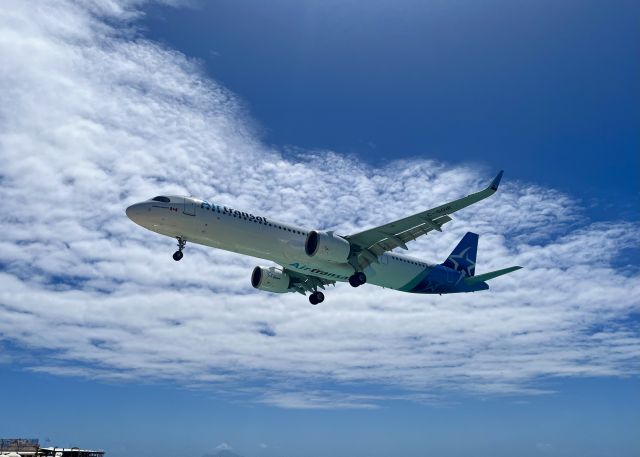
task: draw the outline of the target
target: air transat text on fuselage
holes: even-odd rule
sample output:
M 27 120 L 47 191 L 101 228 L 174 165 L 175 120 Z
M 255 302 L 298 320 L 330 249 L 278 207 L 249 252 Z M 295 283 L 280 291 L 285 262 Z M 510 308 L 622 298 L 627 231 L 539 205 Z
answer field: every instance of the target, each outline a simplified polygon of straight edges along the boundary
M 221 212 L 231 214 L 237 217 L 242 217 L 251 220 L 255 220 L 261 223 L 266 223 L 267 221 L 266 217 L 260 216 L 254 216 L 253 214 L 233 209 L 229 207 L 212 204 L 205 200 L 204 199 L 200 205 L 201 209 L 217 211 L 219 213 Z

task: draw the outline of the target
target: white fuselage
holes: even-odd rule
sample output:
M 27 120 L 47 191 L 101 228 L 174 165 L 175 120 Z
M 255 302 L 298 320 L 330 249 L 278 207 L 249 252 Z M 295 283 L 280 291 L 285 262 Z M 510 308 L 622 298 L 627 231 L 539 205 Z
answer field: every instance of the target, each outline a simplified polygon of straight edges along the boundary
M 185 197 L 169 196 L 169 202 L 147 201 L 133 205 L 127 209 L 127 216 L 138 224 L 152 231 L 174 238 L 181 238 L 187 241 L 271 261 L 299 273 L 336 281 L 346 281 L 354 273 L 354 269 L 348 262 L 340 263 L 320 260 L 305 254 L 305 241 L 310 230 L 234 209 L 228 206 L 212 204 L 206 201 Z M 375 263 L 364 270 L 368 283 L 392 289 L 400 289 L 421 273 L 434 265 L 413 258 L 392 253 L 384 253 L 379 258 L 379 263 Z

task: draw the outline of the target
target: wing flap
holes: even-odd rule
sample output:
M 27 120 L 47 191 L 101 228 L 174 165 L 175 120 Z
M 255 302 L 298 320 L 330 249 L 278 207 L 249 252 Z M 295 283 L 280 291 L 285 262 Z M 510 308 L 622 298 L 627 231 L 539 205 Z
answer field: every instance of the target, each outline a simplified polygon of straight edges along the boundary
M 292 279 L 292 283 L 290 286 L 290 290 L 306 295 L 306 292 L 312 292 L 319 288 L 324 290 L 326 285 L 335 285 L 335 281 L 322 278 L 316 276 L 312 276 L 299 273 L 285 267 L 284 270 Z
M 444 216 L 430 222 L 430 224 L 424 223 L 403 232 L 391 235 L 381 232 L 379 236 L 384 238 L 368 247 L 361 250 L 357 255 L 357 261 L 360 268 L 363 269 L 373 263 L 378 263 L 378 257 L 384 253 L 399 247 L 407 250 L 406 243 L 412 241 L 425 234 L 433 230 L 439 230 L 446 223 L 452 220 L 449 216 Z
M 390 235 L 382 231 L 377 232 L 381 240 L 366 248 L 378 256 L 385 252 L 390 251 L 398 247 L 405 249 L 407 250 L 406 243 L 412 241 L 425 234 L 433 230 L 441 230 L 442 225 L 452 220 L 449 216 L 444 216 L 429 222 L 431 224 L 423 223 L 402 232 Z

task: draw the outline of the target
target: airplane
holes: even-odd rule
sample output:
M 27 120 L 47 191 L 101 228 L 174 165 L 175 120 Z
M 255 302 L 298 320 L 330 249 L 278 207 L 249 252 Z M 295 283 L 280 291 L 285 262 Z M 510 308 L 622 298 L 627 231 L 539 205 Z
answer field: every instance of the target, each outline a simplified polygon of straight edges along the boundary
M 310 230 L 216 203 L 191 197 L 177 196 L 159 196 L 126 207 L 126 215 L 135 223 L 151 231 L 177 239 L 179 249 L 172 255 L 175 261 L 181 260 L 187 241 L 271 261 L 280 266 L 256 266 L 251 275 L 251 284 L 255 289 L 276 293 L 297 292 L 309 296 L 310 303 L 315 305 L 324 301 L 325 286 L 347 281 L 354 288 L 366 283 L 406 292 L 424 294 L 442 294 L 480 291 L 489 289 L 488 280 L 518 270 L 519 265 L 475 276 L 478 235 L 468 231 L 443 263 L 434 264 L 391 251 L 397 248 L 408 249 L 406 243 L 435 230 L 441 232 L 444 224 L 452 220 L 450 214 L 493 195 L 497 190 L 504 171 L 500 171 L 487 188 L 454 201 L 383 225 L 350 235 L 338 235 L 334 231 Z

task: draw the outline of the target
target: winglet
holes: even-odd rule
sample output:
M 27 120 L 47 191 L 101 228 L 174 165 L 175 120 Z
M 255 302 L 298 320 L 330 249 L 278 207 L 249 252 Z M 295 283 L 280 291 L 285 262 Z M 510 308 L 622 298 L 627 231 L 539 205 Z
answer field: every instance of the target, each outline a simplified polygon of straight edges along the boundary
M 493 190 L 493 191 L 497 191 L 499 184 L 503 175 L 504 170 L 501 170 L 493 180 L 490 185 L 489 188 Z

